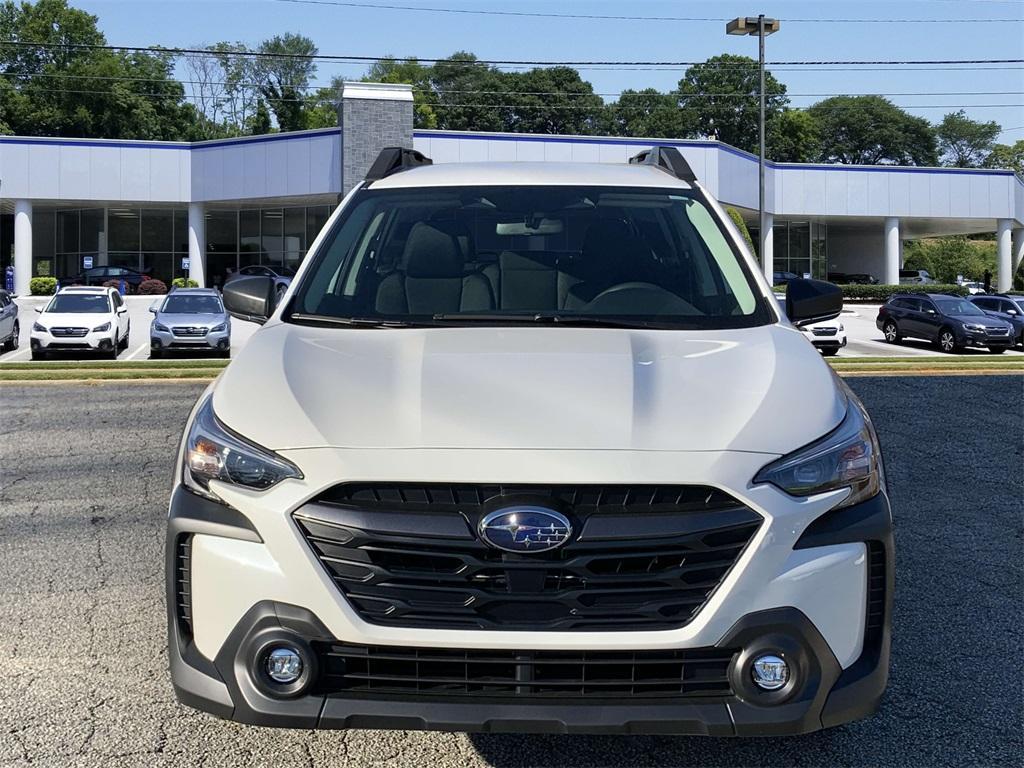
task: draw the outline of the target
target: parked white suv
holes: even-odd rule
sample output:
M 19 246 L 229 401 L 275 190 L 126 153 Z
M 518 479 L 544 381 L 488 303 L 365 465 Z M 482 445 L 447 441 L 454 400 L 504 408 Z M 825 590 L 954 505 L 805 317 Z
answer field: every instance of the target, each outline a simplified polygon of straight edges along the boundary
M 188 705 L 245 723 L 291 727 L 741 735 L 802 733 L 873 713 L 887 683 L 893 573 L 891 520 L 878 442 L 861 404 L 791 323 L 834 318 L 842 305 L 837 286 L 798 279 L 788 284 L 786 320 L 735 229 L 674 148 L 643 151 L 628 164 L 432 164 L 416 151 L 387 149 L 330 220 L 279 305 L 270 277 L 239 278 L 224 287 L 224 304 L 236 317 L 266 322 L 222 376 L 200 397 L 186 425 L 170 506 L 167 557 L 170 661 L 177 696 Z
M 45 359 L 48 352 L 61 350 L 98 351 L 116 359 L 119 352 L 127 348 L 130 334 L 130 323 L 126 306 L 117 290 L 109 287 L 68 287 L 60 290 L 44 307 L 36 309 L 40 316 L 33 324 L 30 336 L 31 354 L 33 360 Z

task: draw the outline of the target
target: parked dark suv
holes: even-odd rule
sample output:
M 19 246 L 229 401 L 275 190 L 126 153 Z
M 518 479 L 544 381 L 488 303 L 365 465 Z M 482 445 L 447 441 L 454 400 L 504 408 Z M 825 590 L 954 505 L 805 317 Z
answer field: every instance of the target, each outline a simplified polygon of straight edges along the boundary
M 1002 320 L 988 315 L 966 298 L 937 294 L 925 294 L 911 295 L 903 294 L 894 296 L 880 308 L 876 323 L 888 342 L 896 344 L 907 338 L 923 339 L 935 343 L 943 352 L 959 352 L 965 347 L 987 347 L 993 353 L 1001 353 L 1012 346 L 1014 340 L 1011 326 Z
M 989 315 L 1010 324 L 1014 330 L 1015 343 L 1024 347 L 1024 296 L 999 295 L 979 295 L 971 296 L 969 300 Z

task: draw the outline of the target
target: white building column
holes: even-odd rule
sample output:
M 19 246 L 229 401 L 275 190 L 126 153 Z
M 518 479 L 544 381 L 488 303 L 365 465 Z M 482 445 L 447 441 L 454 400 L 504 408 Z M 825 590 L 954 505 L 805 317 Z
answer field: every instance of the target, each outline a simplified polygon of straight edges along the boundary
M 997 244 L 997 291 L 1002 292 L 1009 291 L 1012 287 L 1012 279 L 1013 271 L 1012 266 L 1011 243 L 1012 219 L 998 219 L 997 224 L 996 240 Z
M 16 200 L 14 207 L 14 236 L 13 249 L 15 274 L 14 275 L 14 293 L 20 296 L 28 295 L 30 291 L 30 283 L 33 271 L 32 266 L 33 245 L 32 240 L 32 203 L 27 200 Z
M 1015 275 L 1024 259 L 1024 227 L 1013 229 L 1011 240 L 1011 275 Z
M 884 278 L 883 283 L 889 285 L 899 284 L 899 271 L 901 267 L 901 251 L 900 220 L 896 217 L 885 218 Z
M 764 217 L 763 226 L 759 234 L 760 242 L 759 254 L 761 259 L 762 269 L 769 285 L 774 285 L 774 246 L 773 227 L 774 219 L 773 214 L 765 212 Z
M 190 203 L 188 209 L 188 240 L 189 262 L 189 279 L 193 280 L 201 287 L 206 287 L 205 278 L 205 252 L 206 248 L 205 227 L 205 206 L 201 203 Z

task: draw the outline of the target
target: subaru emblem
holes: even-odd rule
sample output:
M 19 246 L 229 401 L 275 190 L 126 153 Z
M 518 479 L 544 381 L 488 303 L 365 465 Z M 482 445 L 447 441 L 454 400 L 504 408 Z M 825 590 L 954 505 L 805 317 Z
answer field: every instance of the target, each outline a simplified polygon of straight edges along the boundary
M 562 546 L 570 539 L 572 532 L 572 525 L 565 516 L 553 510 L 536 506 L 514 506 L 493 511 L 484 516 L 479 523 L 479 535 L 484 542 L 495 548 L 514 553 L 543 552 Z

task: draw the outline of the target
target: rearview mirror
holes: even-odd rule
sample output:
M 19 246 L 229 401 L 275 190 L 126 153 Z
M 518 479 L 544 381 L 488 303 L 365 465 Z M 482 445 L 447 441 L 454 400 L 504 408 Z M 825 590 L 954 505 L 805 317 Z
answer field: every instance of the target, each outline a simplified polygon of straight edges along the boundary
M 226 284 L 222 290 L 222 300 L 227 311 L 233 318 L 264 324 L 274 312 L 276 295 L 273 278 L 266 276 L 246 276 L 237 278 Z
M 801 278 L 792 280 L 787 284 L 786 295 L 786 314 L 792 323 L 798 327 L 836 318 L 841 312 L 843 307 L 842 289 L 838 286 L 825 281 Z

